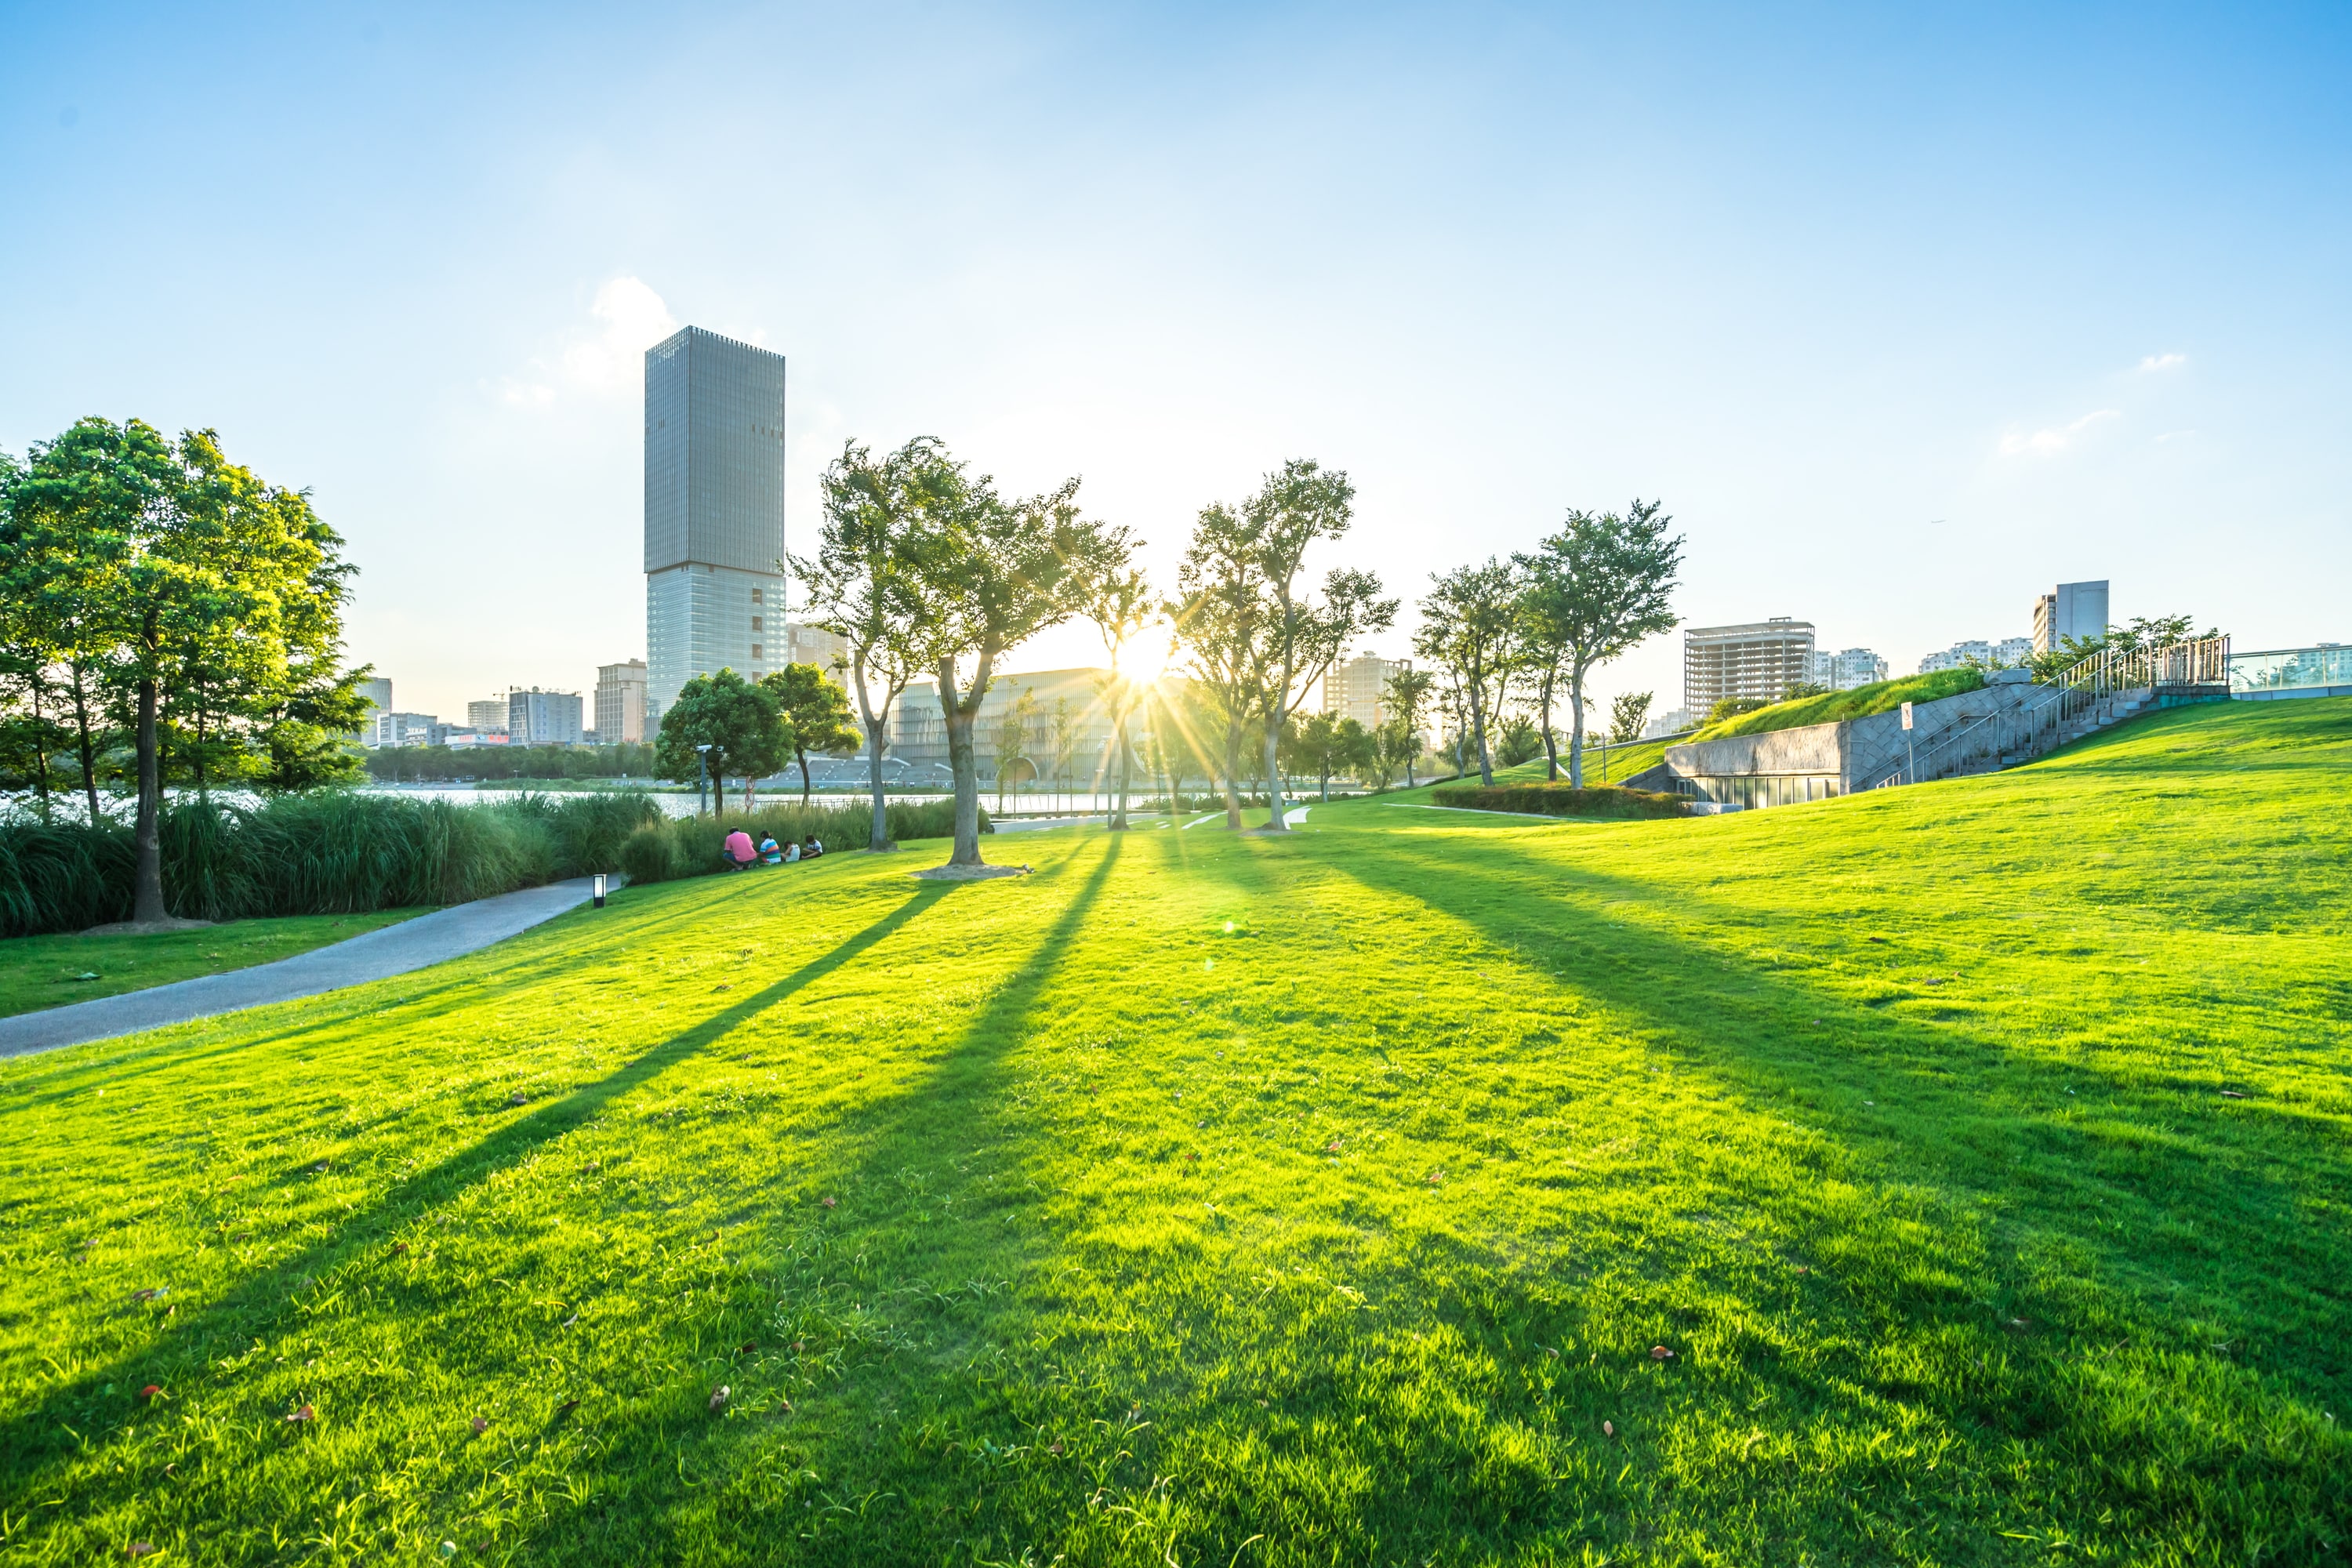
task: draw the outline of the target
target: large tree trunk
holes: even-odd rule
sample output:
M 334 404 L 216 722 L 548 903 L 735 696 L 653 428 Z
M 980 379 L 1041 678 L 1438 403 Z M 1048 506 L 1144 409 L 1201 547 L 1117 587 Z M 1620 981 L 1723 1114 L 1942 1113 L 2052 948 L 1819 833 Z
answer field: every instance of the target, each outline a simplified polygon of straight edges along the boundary
M 1267 795 L 1270 811 L 1269 831 L 1287 831 L 1282 780 L 1278 763 L 1278 751 L 1282 720 L 1278 717 L 1269 721 L 1265 736 L 1264 757 L 1267 785 Z
M 1118 767 L 1113 806 L 1108 826 L 1108 831 L 1125 831 L 1129 829 L 1128 815 L 1132 758 L 1128 729 L 1128 710 L 1123 706 L 1115 717 L 1114 742 L 1117 752 Z
M 1470 697 L 1473 737 L 1483 784 L 1489 788 L 1493 784 L 1493 767 L 1486 731 L 1483 681 L 1473 682 Z
M 82 669 L 76 664 L 69 666 L 70 689 L 78 734 L 78 752 L 86 798 L 89 823 L 94 826 L 102 823 L 95 778 L 95 744 Z
M 1558 752 L 1551 720 L 1555 674 L 1549 668 L 1543 677 L 1539 690 L 1539 721 L 1548 761 L 1547 782 L 1557 781 L 1559 776 Z
M 136 744 L 138 777 L 138 797 L 134 833 L 136 858 L 133 921 L 140 923 L 159 923 L 167 919 L 161 877 L 160 839 L 160 761 L 158 748 L 158 693 L 155 679 L 142 679 L 138 686 Z
M 811 784 L 807 757 L 804 748 L 795 747 L 795 755 L 803 778 L 803 803 L 804 811 L 808 809 L 810 802 Z
M 886 795 L 881 769 L 888 706 L 887 701 L 878 716 L 873 709 L 865 689 L 862 668 L 857 675 L 859 704 L 866 732 L 872 816 L 869 836 L 869 850 L 878 852 L 889 847 L 887 827 Z
M 1582 787 L 1582 755 L 1584 725 L 1581 672 L 1571 676 L 1570 693 L 1572 719 L 1571 724 L 1570 781 L 1572 787 Z
M 1228 722 L 1225 734 L 1223 791 L 1226 804 L 1228 829 L 1239 830 L 1243 825 L 1238 793 L 1238 758 L 1240 730 L 1239 724 Z
M 955 805 L 953 847 L 950 866 L 976 867 L 983 864 L 978 847 L 979 796 L 974 735 L 976 715 L 947 697 L 949 683 L 942 679 L 940 689 L 952 772 Z

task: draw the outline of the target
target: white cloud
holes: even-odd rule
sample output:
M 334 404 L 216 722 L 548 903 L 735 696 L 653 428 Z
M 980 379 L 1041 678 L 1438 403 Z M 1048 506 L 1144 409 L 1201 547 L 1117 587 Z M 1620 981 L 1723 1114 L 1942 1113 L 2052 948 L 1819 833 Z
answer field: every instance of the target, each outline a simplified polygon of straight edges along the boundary
M 2198 432 L 2193 429 L 2182 429 L 2159 434 L 2155 439 L 2160 444 L 2194 437 Z
M 658 294 L 635 277 L 613 278 L 599 288 L 590 310 L 601 324 L 592 336 L 567 348 L 562 357 L 565 374 L 574 384 L 593 391 L 611 392 L 635 386 L 641 379 L 643 352 L 676 331 L 679 326 Z
M 2052 456 L 2067 449 L 2098 424 L 2122 416 L 2118 410 L 2105 409 L 2092 412 L 2066 425 L 2033 432 L 2013 431 L 2002 437 L 2000 449 L 2003 456 Z
M 554 388 L 542 382 L 524 381 L 507 376 L 501 380 L 499 395 L 503 403 L 515 407 L 532 407 L 544 406 L 554 400 Z
M 2176 352 L 2142 357 L 2137 368 L 2142 373 L 2157 373 L 2179 368 L 2187 363 L 2187 355 Z

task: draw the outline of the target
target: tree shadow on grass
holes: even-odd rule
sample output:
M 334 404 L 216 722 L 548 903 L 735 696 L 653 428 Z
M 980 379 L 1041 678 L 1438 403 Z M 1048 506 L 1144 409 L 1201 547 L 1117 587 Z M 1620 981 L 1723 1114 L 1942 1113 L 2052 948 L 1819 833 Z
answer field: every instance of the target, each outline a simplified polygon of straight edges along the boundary
M 2126 1106 L 2142 1117 L 2071 1113 L 2085 1068 L 2015 1051 L 1956 1024 L 1888 1016 L 1843 994 L 1811 989 L 1689 940 L 1601 914 L 1602 902 L 1669 903 L 1671 893 L 1554 860 L 1533 864 L 1504 847 L 1458 845 L 1442 870 L 1378 856 L 1332 857 L 1331 866 L 1375 893 L 1418 900 L 1517 953 L 1558 963 L 1557 985 L 1605 1009 L 1611 1025 L 1734 1088 L 1751 1111 L 1776 1118 L 1801 1106 L 1832 1153 L 1821 1183 L 1846 1189 L 1839 1205 L 1810 1209 L 1805 1191 L 1756 1193 L 1819 1258 L 1842 1254 L 1843 1304 L 1870 1342 L 2014 1343 L 2025 1375 L 1902 1391 L 1957 1433 L 2001 1433 L 2046 1455 L 2060 1479 L 2042 1501 L 2063 1515 L 2066 1492 L 2092 1510 L 2128 1499 L 2153 1522 L 2257 1541 L 2266 1510 L 2302 1508 L 2308 1528 L 2326 1531 L 2315 1505 L 2351 1455 L 2316 1411 L 2352 1395 L 2352 1316 L 2336 1288 L 2343 1249 L 2303 1212 L 2315 1189 L 2342 1191 L 2351 1176 L 2340 1150 L 2295 1135 L 2309 1177 L 2302 1188 L 2262 1149 L 2179 1135 L 2177 1105 Z M 1867 1234 L 1874 1215 L 1891 1230 L 1924 1223 L 1937 1239 L 1914 1262 L 1888 1237 Z M 2267 1444 L 2212 1436 L 2262 1426 L 2303 1435 Z M 1841 1371 L 1852 1389 L 1880 1381 L 1865 1358 Z M 2339 1489 L 2336 1523 L 2352 1522 Z
M 947 1047 L 930 1052 L 907 1085 L 847 1115 L 829 1138 L 835 1169 L 821 1183 L 841 1207 L 809 1212 L 770 1192 L 763 1225 L 789 1260 L 778 1277 L 744 1281 L 704 1341 L 764 1345 L 775 1360 L 709 1353 L 691 1382 L 644 1391 L 631 1415 L 598 1423 L 594 1466 L 574 1471 L 566 1504 L 532 1530 L 530 1540 L 574 1563 L 681 1563 L 708 1557 L 715 1542 L 791 1543 L 720 1555 L 824 1559 L 860 1541 L 849 1562 L 934 1561 L 939 1542 L 887 1528 L 873 1505 L 892 1485 L 894 1466 L 876 1456 L 877 1431 L 942 1378 L 951 1384 L 986 1356 L 979 1334 L 997 1342 L 1019 1332 L 996 1298 L 1012 1281 L 977 1277 L 1005 1264 L 992 1230 L 1035 1202 L 1011 1146 L 1025 1135 L 1005 1105 L 1009 1056 L 1020 1048 L 1120 857 L 1120 835 L 1078 837 L 1022 885 L 994 884 L 1003 894 L 1066 885 L 1092 851 L 1094 860 L 1049 926 Z M 709 1385 L 732 1379 L 737 1396 L 720 1417 L 708 1409 Z M 835 1372 L 793 1384 L 793 1371 L 838 1354 L 850 1359 Z M 789 1416 L 753 1389 L 753 1378 L 793 1392 Z M 777 1342 L 791 1338 L 809 1348 L 784 1355 Z
M 783 977 L 676 1033 L 614 1073 L 519 1115 L 470 1146 L 425 1170 L 391 1183 L 378 1197 L 353 1209 L 339 1223 L 333 1238 L 257 1269 L 184 1316 L 167 1344 L 149 1341 L 97 1368 L 79 1373 L 0 1421 L 0 1495 L 26 1498 L 66 1483 L 47 1474 L 58 1460 L 87 1453 L 80 1433 L 101 1431 L 121 1418 L 122 1403 L 101 1393 L 111 1384 L 133 1388 L 168 1360 L 198 1364 L 213 1342 L 238 1342 L 282 1328 L 300 1315 L 292 1300 L 304 1280 L 383 1251 L 395 1227 L 515 1166 L 583 1125 L 614 1102 L 747 1021 L 874 947 L 954 891 L 951 884 L 925 884 L 910 890 L 888 913 Z

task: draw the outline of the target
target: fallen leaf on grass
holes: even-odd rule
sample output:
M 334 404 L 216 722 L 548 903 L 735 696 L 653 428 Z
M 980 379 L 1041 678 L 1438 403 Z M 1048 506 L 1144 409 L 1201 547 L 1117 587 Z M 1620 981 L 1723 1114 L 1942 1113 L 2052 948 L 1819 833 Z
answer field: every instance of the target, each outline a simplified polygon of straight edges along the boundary
M 804 1347 L 804 1342 L 801 1340 L 795 1340 L 793 1343 L 792 1348 L 793 1352 L 802 1352 Z
M 138 1397 L 143 1401 L 151 1401 L 163 1393 L 163 1389 L 160 1385 L 149 1384 L 140 1390 Z
M 729 1400 L 731 1391 L 730 1386 L 722 1384 L 715 1388 L 709 1396 L 709 1408 L 714 1412 L 722 1409 Z
M 142 1288 L 132 1292 L 132 1300 L 139 1301 L 149 1301 L 159 1298 L 168 1293 L 168 1288 Z
M 528 1096 L 520 1089 L 511 1094 L 506 1103 L 509 1107 L 520 1107 L 528 1103 Z
M 757 1349 L 756 1342 L 747 1342 L 740 1347 L 739 1353 L 751 1353 Z
M 2221 1097 L 2241 1100 L 2247 1097 L 2240 1091 L 2224 1089 L 2219 1091 Z
M 391 1254 L 394 1256 L 404 1255 L 409 1249 L 409 1245 L 404 1241 L 394 1243 L 390 1249 Z
M 488 1430 L 489 1424 L 486 1418 L 477 1415 L 470 1422 L 472 1432 L 477 1436 L 480 1436 Z
M 301 1424 L 313 1422 L 316 1418 L 313 1407 L 307 1403 L 283 1419 L 289 1424 Z
M 829 1209 L 837 1207 L 837 1200 L 830 1194 L 820 1200 L 823 1206 Z
M 1675 1358 L 1676 1352 L 1671 1349 L 1663 1345 L 1657 1345 L 1653 1347 L 1650 1352 L 1651 1359 L 1654 1362 L 1665 1362 Z
M 310 1168 L 312 1173 L 324 1173 L 330 1170 L 331 1161 L 322 1160 Z
M 1430 1173 L 1426 1180 L 1431 1185 L 1442 1184 L 1444 1175 L 1444 1171 L 1440 1170 Z
M 126 1548 L 126 1555 L 137 1559 L 154 1552 L 158 1550 L 152 1542 L 134 1542 Z
M 557 1408 L 556 1414 L 561 1415 L 568 1413 L 579 1406 L 580 1400 L 575 1397 L 562 1402 Z
M 713 986 L 714 991 L 728 991 L 732 989 L 731 983 L 723 983 Z
M 1612 1421 L 1604 1420 L 1601 1426 L 1605 1436 L 1613 1439 L 1617 1434 Z

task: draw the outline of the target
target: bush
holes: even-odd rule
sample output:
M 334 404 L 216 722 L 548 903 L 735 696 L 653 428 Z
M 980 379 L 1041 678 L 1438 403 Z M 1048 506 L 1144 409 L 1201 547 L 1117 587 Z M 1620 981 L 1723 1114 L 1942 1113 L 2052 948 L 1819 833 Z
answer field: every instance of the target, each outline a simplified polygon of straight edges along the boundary
M 740 826 L 756 841 L 771 834 L 780 845 L 803 840 L 812 833 L 832 852 L 866 847 L 872 817 L 869 803 L 827 805 L 774 805 L 709 817 L 672 819 L 637 827 L 618 848 L 621 868 L 634 884 L 707 875 L 722 869 L 723 839 Z M 892 841 L 950 837 L 954 830 L 952 800 L 919 804 L 886 802 L 885 832 Z M 993 832 L 985 808 L 980 817 L 981 832 Z
M 1606 785 L 1579 787 L 1559 783 L 1532 783 L 1488 787 L 1474 785 L 1441 786 L 1431 793 L 1435 804 L 1464 808 L 1528 813 L 1549 816 L 1628 819 L 1680 816 L 1686 814 L 1685 803 L 1678 795 Z
M 262 916 L 361 912 L 388 908 L 456 903 L 587 873 L 622 870 L 622 852 L 635 831 L 658 816 L 652 799 L 641 794 L 520 798 L 484 806 L 333 790 L 275 797 L 253 807 L 190 800 L 170 803 L 159 823 L 166 909 L 183 918 L 223 920 Z M 0 937 L 75 930 L 130 918 L 135 863 L 131 829 L 117 825 L 50 824 L 0 822 Z

